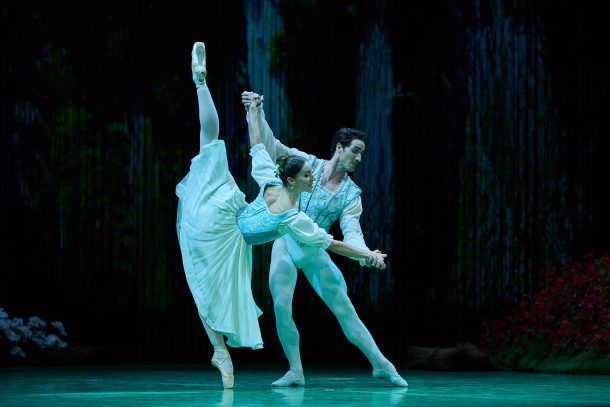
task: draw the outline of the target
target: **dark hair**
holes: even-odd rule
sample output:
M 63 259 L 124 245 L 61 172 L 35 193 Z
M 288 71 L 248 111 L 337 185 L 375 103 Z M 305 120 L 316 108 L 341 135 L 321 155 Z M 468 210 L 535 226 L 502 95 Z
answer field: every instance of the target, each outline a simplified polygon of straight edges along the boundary
M 279 177 L 282 181 L 285 186 L 287 183 L 287 178 L 290 177 L 294 178 L 302 168 L 306 162 L 306 160 L 304 157 L 296 155 L 284 155 L 279 157 L 276 162 L 278 166 L 277 172 Z
M 366 144 L 368 141 L 366 134 L 362 131 L 354 128 L 343 127 L 338 130 L 333 137 L 331 141 L 330 148 L 331 156 L 333 155 L 336 149 L 337 143 L 340 143 L 344 148 L 348 147 L 353 140 L 356 139 L 360 140 Z

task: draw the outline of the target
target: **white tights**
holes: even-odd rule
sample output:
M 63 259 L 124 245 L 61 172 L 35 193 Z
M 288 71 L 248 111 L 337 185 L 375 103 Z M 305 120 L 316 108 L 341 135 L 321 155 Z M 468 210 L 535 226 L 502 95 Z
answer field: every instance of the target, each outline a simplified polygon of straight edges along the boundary
M 211 94 L 207 85 L 201 85 L 197 87 L 198 106 L 200 125 L 200 148 L 207 144 L 218 139 L 219 129 L 219 121 L 218 114 L 211 96 Z
M 222 366 L 223 370 L 229 374 L 233 374 L 233 367 L 231 359 L 222 334 L 216 331 L 210 327 L 200 315 L 200 318 L 203 324 L 205 330 L 214 349 L 213 359 L 217 359 Z
M 206 84 L 197 86 L 198 109 L 199 113 L 200 129 L 200 147 L 218 139 L 219 129 L 219 120 L 217 112 L 208 87 Z M 224 369 L 231 374 L 233 373 L 233 368 L 229 353 L 225 343 L 223 335 L 210 327 L 200 315 L 201 320 L 205 330 L 214 349 L 214 357 L 222 361 Z
M 277 332 L 281 344 L 290 364 L 290 371 L 302 374 L 302 366 L 299 348 L 299 334 L 295 323 L 292 317 L 292 301 L 297 278 L 297 267 L 301 269 L 312 286 L 336 317 L 347 339 L 360 349 L 370 362 L 373 368 L 395 373 L 396 369 L 390 361 L 381 353 L 372 336 L 358 316 L 347 294 L 347 287 L 343 276 L 326 251 L 317 248 L 298 246 L 289 236 L 275 241 L 273 247 L 269 279 L 270 290 L 273 298 Z

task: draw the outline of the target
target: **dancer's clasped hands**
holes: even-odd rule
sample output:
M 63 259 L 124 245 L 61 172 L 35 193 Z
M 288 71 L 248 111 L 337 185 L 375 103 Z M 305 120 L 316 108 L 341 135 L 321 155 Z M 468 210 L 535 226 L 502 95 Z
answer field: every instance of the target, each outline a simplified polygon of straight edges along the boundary
M 385 259 L 387 256 L 387 254 L 382 253 L 378 250 L 374 250 L 365 262 L 366 267 L 372 267 L 384 270 L 386 268 Z
M 253 102 L 255 107 L 257 107 L 261 105 L 264 99 L 264 97 L 254 92 L 244 91 L 241 95 L 241 99 L 243 104 L 247 111 L 249 107 L 250 107 Z

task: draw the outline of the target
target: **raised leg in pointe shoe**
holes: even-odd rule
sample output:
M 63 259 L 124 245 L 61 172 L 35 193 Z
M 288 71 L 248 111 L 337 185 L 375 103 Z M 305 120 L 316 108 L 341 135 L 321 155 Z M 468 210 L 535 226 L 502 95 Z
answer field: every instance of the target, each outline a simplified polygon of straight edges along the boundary
M 219 121 L 218 114 L 216 109 L 209 89 L 206 82 L 207 69 L 206 68 L 206 58 L 205 45 L 201 42 L 196 42 L 193 47 L 191 55 L 191 63 L 193 80 L 196 86 L 197 91 L 200 125 L 200 147 L 218 139 L 219 129 Z
M 191 55 L 191 65 L 193 80 L 196 86 L 198 102 L 200 126 L 200 148 L 218 139 L 219 127 L 219 120 L 217 112 L 208 87 L 206 83 L 206 64 L 205 47 L 202 42 L 196 42 L 193 47 Z M 221 375 L 222 384 L 224 388 L 232 388 L 234 383 L 233 367 L 230 355 L 224 340 L 223 334 L 214 330 L 200 313 L 199 315 L 214 350 L 211 364 L 219 370 Z
M 206 76 L 207 74 L 205 56 L 205 47 L 204 43 L 200 42 L 196 42 L 193 47 L 191 58 L 192 58 L 192 68 L 193 80 L 198 89 L 200 87 L 206 85 Z

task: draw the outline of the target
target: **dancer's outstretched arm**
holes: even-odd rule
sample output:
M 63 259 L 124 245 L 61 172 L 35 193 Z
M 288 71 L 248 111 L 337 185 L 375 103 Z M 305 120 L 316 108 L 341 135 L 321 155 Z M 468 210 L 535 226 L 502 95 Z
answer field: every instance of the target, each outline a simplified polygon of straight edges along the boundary
M 385 269 L 385 259 L 387 255 L 379 252 L 355 246 L 351 244 L 333 239 L 332 235 L 328 234 L 325 230 L 321 228 L 310 218 L 302 212 L 300 212 L 289 218 L 281 225 L 281 233 L 287 233 L 297 241 L 305 245 L 319 247 L 329 250 L 340 255 L 354 259 L 366 261 L 373 266 L 381 269 Z
M 257 104 L 253 95 L 250 100 L 251 103 L 248 106 L 248 114 L 249 120 L 247 120 L 248 124 L 248 129 L 251 147 L 252 147 L 263 142 L 262 129 L 263 129 L 262 116 L 262 96 L 261 99 L 261 103 Z
M 263 97 L 253 92 L 246 91 L 241 94 L 243 104 L 247 113 L 246 118 L 250 123 L 251 117 L 249 108 L 252 102 L 256 103 L 262 109 L 260 113 L 261 117 L 261 130 L 262 142 L 265 146 L 265 148 L 274 162 L 279 157 L 283 155 L 297 155 L 305 157 L 313 167 L 316 158 L 295 148 L 287 147 L 274 137 L 274 134 L 266 120 L 263 105 Z
M 361 198 L 359 196 L 344 208 L 340 216 L 340 226 L 344 238 L 344 242 L 363 249 L 370 250 L 365 242 L 361 226 L 359 221 L 363 210 Z M 369 260 L 359 260 L 360 266 L 377 267 L 377 265 Z M 375 252 L 379 252 L 379 250 L 375 250 Z
M 340 255 L 352 258 L 358 258 L 364 260 L 369 265 L 381 269 L 385 269 L 385 258 L 388 256 L 378 251 L 372 251 L 348 244 L 334 239 L 328 249 L 329 250 Z

